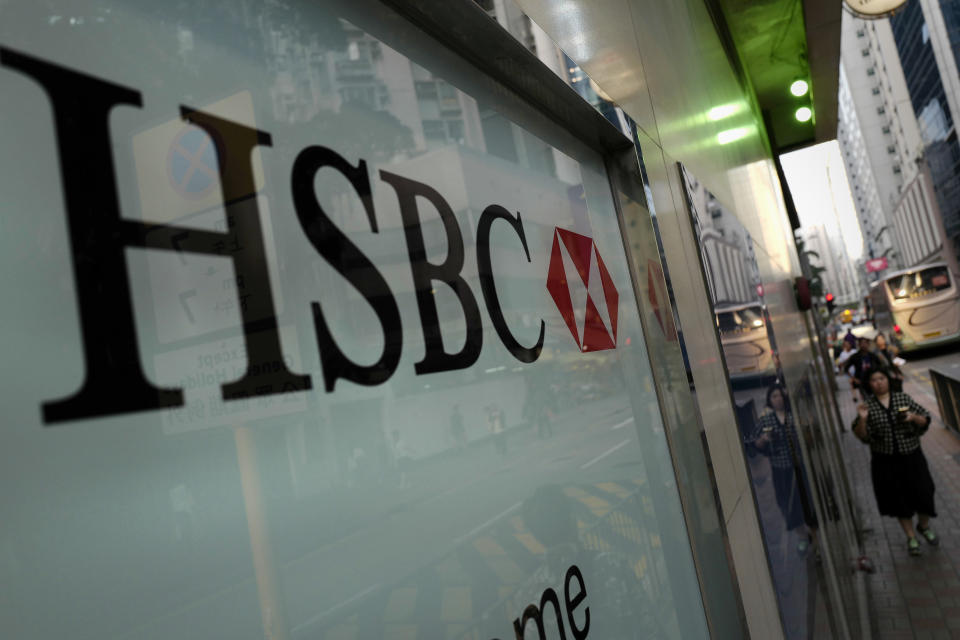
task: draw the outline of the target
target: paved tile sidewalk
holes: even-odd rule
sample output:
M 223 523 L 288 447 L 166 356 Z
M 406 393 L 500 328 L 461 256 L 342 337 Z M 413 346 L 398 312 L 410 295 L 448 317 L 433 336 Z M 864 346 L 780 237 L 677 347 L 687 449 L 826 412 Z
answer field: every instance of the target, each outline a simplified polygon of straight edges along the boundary
M 937 548 L 922 543 L 922 556 L 918 558 L 908 556 L 905 537 L 896 519 L 879 516 L 871 485 L 869 448 L 861 443 L 848 430 L 841 435 L 856 501 L 861 511 L 865 550 L 876 566 L 876 573 L 867 577 L 867 588 L 870 596 L 872 636 L 882 639 L 960 638 L 960 505 L 960 439 L 945 430 L 929 385 L 909 378 L 904 389 L 936 417 L 921 442 L 936 486 L 936 504 L 939 515 L 931 524 L 942 540 Z M 837 397 L 847 428 L 857 411 L 844 384 Z

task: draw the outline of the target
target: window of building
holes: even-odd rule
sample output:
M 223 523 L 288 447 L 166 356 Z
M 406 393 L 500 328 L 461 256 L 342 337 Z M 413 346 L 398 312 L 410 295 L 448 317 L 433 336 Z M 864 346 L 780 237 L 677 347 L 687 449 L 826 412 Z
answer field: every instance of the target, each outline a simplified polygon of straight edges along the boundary
M 892 169 L 894 174 L 899 174 L 901 173 L 901 169 L 899 165 L 893 165 L 893 167 Z
M 863 57 L 865 57 L 869 56 L 870 50 L 869 52 L 869 48 L 863 48 L 861 52 Z
M 869 67 L 867 70 L 867 75 L 870 76 L 874 76 L 876 72 L 875 68 L 873 67 Z
M 896 149 L 894 145 L 888 145 L 887 147 L 887 151 L 890 155 L 891 154 L 895 153 Z
M 885 134 L 889 134 L 891 131 L 890 127 L 887 125 L 886 125 L 882 127 L 882 132 Z
M 877 107 L 877 113 L 880 114 L 884 114 L 885 112 L 885 108 L 884 106 L 881 106 Z
M 425 137 L 429 140 L 445 140 L 446 137 L 443 122 L 438 120 L 423 120 L 423 128 Z
M 856 36 L 859 38 L 863 38 L 865 35 L 865 31 L 862 29 L 858 29 L 856 32 Z
M 448 131 L 449 138 L 455 141 L 463 143 L 464 139 L 464 126 L 462 121 L 458 120 L 449 120 L 446 122 Z
M 875 85 L 872 89 L 872 94 L 875 95 L 879 95 L 880 93 L 880 88 L 876 86 Z

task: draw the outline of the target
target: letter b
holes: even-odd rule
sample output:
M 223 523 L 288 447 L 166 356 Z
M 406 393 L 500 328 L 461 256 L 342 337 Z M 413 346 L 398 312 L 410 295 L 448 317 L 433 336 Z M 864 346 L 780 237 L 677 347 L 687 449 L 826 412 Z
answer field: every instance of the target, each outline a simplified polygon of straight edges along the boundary
M 449 205 L 436 190 L 425 184 L 381 170 L 380 175 L 397 193 L 424 337 L 425 353 L 424 359 L 414 365 L 417 375 L 468 368 L 479 358 L 483 341 L 483 329 L 478 304 L 461 272 L 465 261 L 463 239 L 454 214 Z M 466 340 L 460 351 L 452 354 L 445 351 L 434 291 L 434 282 L 444 282 L 453 290 L 463 310 L 466 327 Z M 434 205 L 442 222 L 448 245 L 447 257 L 441 265 L 428 262 L 422 228 L 417 207 L 417 197 L 424 198 Z

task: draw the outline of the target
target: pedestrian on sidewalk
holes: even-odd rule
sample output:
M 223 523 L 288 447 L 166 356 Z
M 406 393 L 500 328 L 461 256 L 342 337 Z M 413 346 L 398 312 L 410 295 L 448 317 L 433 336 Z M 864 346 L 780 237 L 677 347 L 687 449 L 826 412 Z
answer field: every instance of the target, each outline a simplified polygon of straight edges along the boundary
M 865 399 L 870 393 L 863 380 L 869 376 L 869 372 L 876 368 L 877 364 L 877 357 L 871 350 L 871 341 L 864 337 L 858 338 L 858 350 L 851 356 L 846 361 L 848 375 L 850 376 L 852 388 L 854 389 L 855 402 L 858 391 L 860 396 Z
M 856 352 L 854 343 L 846 340 L 841 341 L 841 349 L 842 349 L 836 358 L 837 367 L 836 369 L 838 372 L 847 370 L 845 364 Z
M 930 517 L 936 517 L 934 498 L 935 487 L 920 445 L 920 437 L 929 427 L 931 419 L 929 412 L 907 394 L 891 390 L 891 378 L 885 369 L 872 368 L 865 377 L 864 389 L 870 391 L 858 409 L 858 415 L 852 426 L 854 434 L 871 448 L 871 477 L 875 496 L 880 514 L 897 518 L 907 537 L 908 552 L 913 557 L 921 554 L 913 523 L 913 515 L 919 515 L 916 530 L 931 546 L 939 545 L 939 539 L 930 527 Z
M 450 428 L 455 450 L 462 451 L 465 449 L 467 440 L 466 436 L 466 432 L 462 415 L 459 408 L 459 404 L 454 404 L 450 420 Z
M 898 357 L 898 351 L 895 345 L 888 345 L 886 338 L 883 333 L 878 333 L 874 340 L 874 351 L 878 358 L 880 366 L 886 369 L 890 377 L 891 387 L 891 391 L 896 392 L 901 392 L 903 388 L 904 375 L 897 363 L 904 361 Z

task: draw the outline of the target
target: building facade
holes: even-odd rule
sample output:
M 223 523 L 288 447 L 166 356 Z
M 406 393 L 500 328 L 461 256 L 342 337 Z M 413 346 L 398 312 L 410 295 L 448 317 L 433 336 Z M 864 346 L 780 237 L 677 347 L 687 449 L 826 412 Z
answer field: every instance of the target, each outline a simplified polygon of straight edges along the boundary
M 960 4 L 951 0 L 917 0 L 909 3 L 890 20 L 901 64 L 906 78 L 910 101 L 918 122 L 921 140 L 922 160 L 928 171 L 946 238 L 946 249 L 956 255 L 958 238 L 960 234 L 960 149 L 954 124 L 960 114 L 960 81 L 957 76 L 957 66 L 955 54 L 958 38 L 955 27 Z M 924 193 L 922 186 L 917 186 L 916 193 Z M 914 255 L 923 254 L 923 249 L 916 249 Z M 920 199 L 913 196 L 912 201 L 916 204 Z
M 892 269 L 909 265 L 902 249 L 911 225 L 905 223 L 914 210 L 898 210 L 905 187 L 914 181 L 919 172 L 917 162 L 923 155 L 918 123 L 910 101 L 910 95 L 889 19 L 864 20 L 845 13 L 843 17 L 841 56 L 842 63 L 838 136 L 864 239 L 867 259 L 886 257 Z M 924 209 L 918 214 L 929 215 L 931 211 Z

